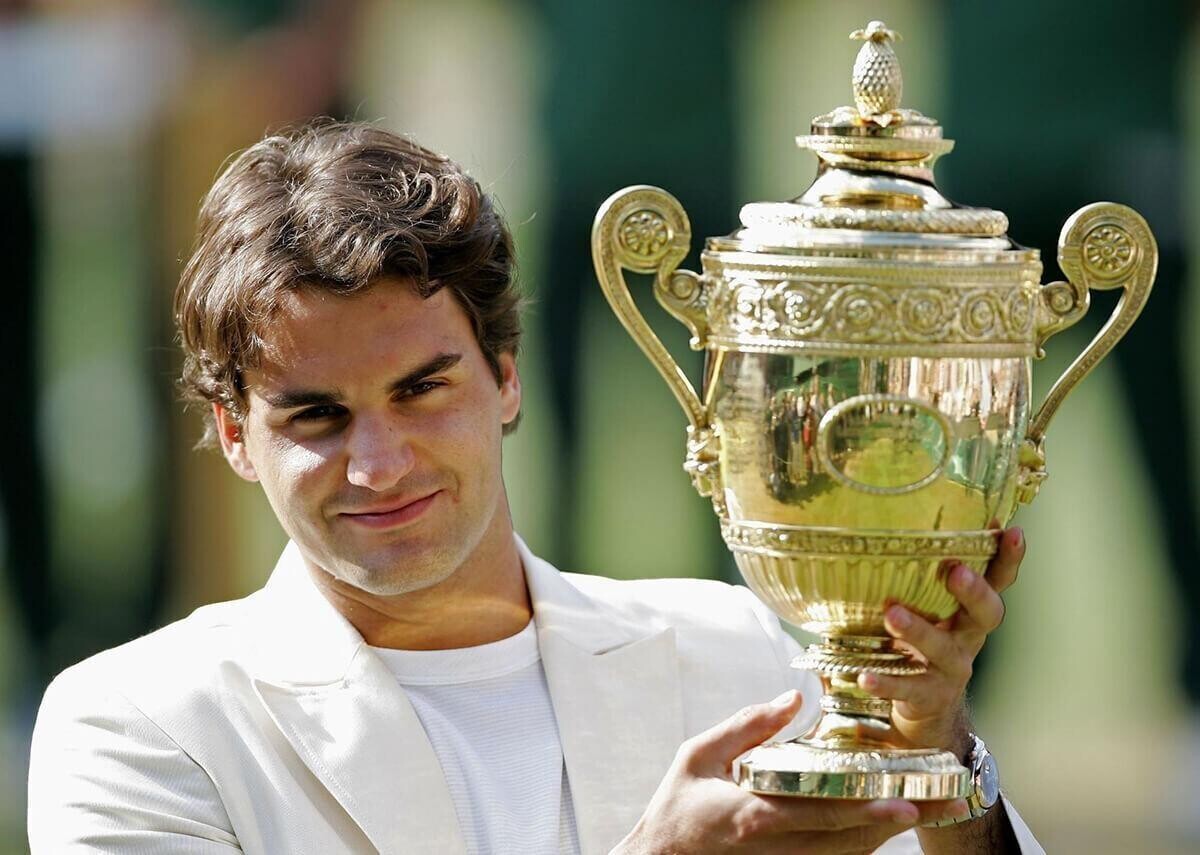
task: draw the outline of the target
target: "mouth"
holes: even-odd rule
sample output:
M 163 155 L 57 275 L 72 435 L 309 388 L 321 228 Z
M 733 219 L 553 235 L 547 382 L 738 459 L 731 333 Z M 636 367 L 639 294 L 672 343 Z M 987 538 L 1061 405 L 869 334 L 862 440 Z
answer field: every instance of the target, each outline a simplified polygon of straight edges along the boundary
M 389 506 L 384 506 L 367 511 L 349 512 L 341 512 L 338 516 L 355 525 L 374 530 L 388 529 L 404 525 L 416 520 L 425 513 L 442 491 L 438 490 L 423 497 L 411 501 L 403 500 Z

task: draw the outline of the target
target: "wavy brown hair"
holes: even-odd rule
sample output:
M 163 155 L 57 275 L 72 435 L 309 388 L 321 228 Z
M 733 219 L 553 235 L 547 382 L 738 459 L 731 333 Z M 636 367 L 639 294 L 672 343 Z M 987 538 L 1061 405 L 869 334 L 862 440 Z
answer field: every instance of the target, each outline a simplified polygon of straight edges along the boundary
M 316 289 L 343 295 L 366 289 L 382 277 L 405 278 L 423 298 L 447 287 L 470 317 L 480 349 L 500 382 L 499 354 L 517 352 L 521 331 L 511 235 L 493 201 L 458 164 L 412 141 L 369 124 L 320 120 L 270 135 L 236 157 L 221 174 L 201 204 L 195 246 L 181 276 L 175 299 L 175 317 L 184 356 L 181 384 L 184 399 L 193 404 L 221 403 L 240 422 L 246 414 L 243 372 L 256 366 L 262 350 L 262 331 L 276 313 L 285 294 L 301 289 Z M 204 406 L 206 427 L 201 444 L 213 444 L 216 436 L 210 406 Z

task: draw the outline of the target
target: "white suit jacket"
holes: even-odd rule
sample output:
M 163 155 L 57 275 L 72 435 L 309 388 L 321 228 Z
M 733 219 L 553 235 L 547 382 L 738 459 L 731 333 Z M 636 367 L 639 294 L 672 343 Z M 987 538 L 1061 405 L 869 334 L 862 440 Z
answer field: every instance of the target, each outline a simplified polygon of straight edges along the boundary
M 202 608 L 180 622 L 78 664 L 61 674 L 47 690 L 34 732 L 29 787 L 29 834 L 33 855 L 77 853 L 292 853 L 462 853 L 466 851 L 440 764 L 403 690 L 382 662 L 313 586 L 297 549 L 289 544 L 265 588 L 242 600 Z M 521 546 L 541 654 L 560 734 L 583 853 L 605 853 L 633 827 L 667 769 L 680 743 L 750 703 L 763 702 L 793 686 L 804 691 L 808 720 L 815 716 L 820 686 L 814 676 L 788 667 L 796 646 L 766 609 L 745 589 L 698 580 L 625 581 L 561 574 Z M 889 842 L 886 852 L 920 852 L 912 833 Z M 1013 813 L 1027 852 L 1041 852 Z

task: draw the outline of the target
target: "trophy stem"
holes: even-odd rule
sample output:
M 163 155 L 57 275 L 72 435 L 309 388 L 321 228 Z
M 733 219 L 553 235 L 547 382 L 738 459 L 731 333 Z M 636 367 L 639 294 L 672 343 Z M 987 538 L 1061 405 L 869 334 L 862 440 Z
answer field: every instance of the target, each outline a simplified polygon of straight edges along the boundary
M 864 799 L 896 797 L 919 800 L 965 797 L 969 788 L 969 773 L 951 752 L 915 747 L 897 731 L 891 719 L 892 701 L 873 697 L 858 687 L 856 676 L 867 671 L 898 676 L 924 673 L 924 666 L 885 637 L 823 635 L 819 643 L 812 645 L 793 662 L 793 666 L 819 672 L 826 691 L 821 700 L 822 717 L 808 737 L 754 748 L 737 766 L 736 777 L 742 787 L 761 794 Z
M 896 648 L 894 639 L 884 636 L 822 635 L 820 643 L 809 646 L 793 663 L 794 667 L 818 672 L 832 677 L 837 675 L 857 677 L 859 673 L 870 672 L 889 675 L 905 676 L 923 673 L 925 669 L 923 665 L 915 661 L 905 652 Z
M 832 749 L 862 749 L 872 747 L 881 749 L 912 748 L 891 723 L 892 701 L 872 696 L 857 685 L 858 675 L 867 671 L 892 675 L 922 674 L 924 666 L 896 647 L 890 637 L 823 635 L 820 644 L 811 645 L 792 665 L 821 673 L 825 692 L 820 701 L 823 716 L 809 738 L 811 744 Z

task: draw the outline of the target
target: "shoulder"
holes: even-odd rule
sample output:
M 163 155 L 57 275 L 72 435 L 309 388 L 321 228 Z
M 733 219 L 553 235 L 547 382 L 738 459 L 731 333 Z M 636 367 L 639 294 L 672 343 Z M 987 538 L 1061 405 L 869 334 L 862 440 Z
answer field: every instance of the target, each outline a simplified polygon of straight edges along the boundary
M 190 615 L 146 635 L 94 655 L 62 671 L 47 688 L 39 713 L 39 723 L 87 715 L 99 718 L 142 717 L 153 720 L 168 707 L 194 706 L 207 696 L 213 699 L 220 695 L 219 684 L 234 677 L 242 669 L 245 650 L 253 644 L 245 635 L 247 611 L 253 607 L 254 597 L 202 607 Z
M 679 662 L 686 711 L 690 718 L 689 733 L 697 732 L 748 704 L 766 701 L 788 689 L 798 689 L 805 697 L 805 713 L 798 717 L 788 734 L 804 732 L 814 721 L 821 691 L 816 675 L 790 666 L 800 649 L 798 643 L 783 629 L 778 618 L 746 587 L 712 580 L 680 579 L 623 580 L 569 573 L 563 575 L 564 580 L 588 598 L 604 605 L 614 617 L 648 631 L 671 629 Z
M 203 730 L 218 740 L 232 740 L 232 732 L 218 733 L 227 717 L 219 713 L 222 688 L 214 676 L 221 672 L 221 609 L 199 613 L 146 636 L 91 657 L 61 673 L 48 687 L 40 707 L 31 743 L 28 794 L 29 840 L 34 852 L 87 851 L 160 851 L 178 836 L 206 841 L 224 852 L 237 844 L 218 790 L 185 736 Z
M 682 646 L 686 649 L 689 643 L 722 646 L 731 651 L 740 651 L 768 663 L 769 667 L 787 667 L 798 649 L 795 641 L 782 627 L 777 617 L 746 587 L 713 580 L 675 578 L 628 580 L 564 572 L 563 578 L 583 594 L 621 613 L 623 617 L 642 626 L 658 628 L 674 628 Z
M 617 609 L 632 617 L 640 617 L 650 621 L 664 621 L 671 624 L 702 625 L 718 630 L 724 628 L 736 631 L 770 630 L 772 635 L 779 627 L 779 621 L 746 587 L 713 580 L 684 578 L 670 578 L 627 580 L 577 573 L 562 573 L 563 578 L 585 595 Z

